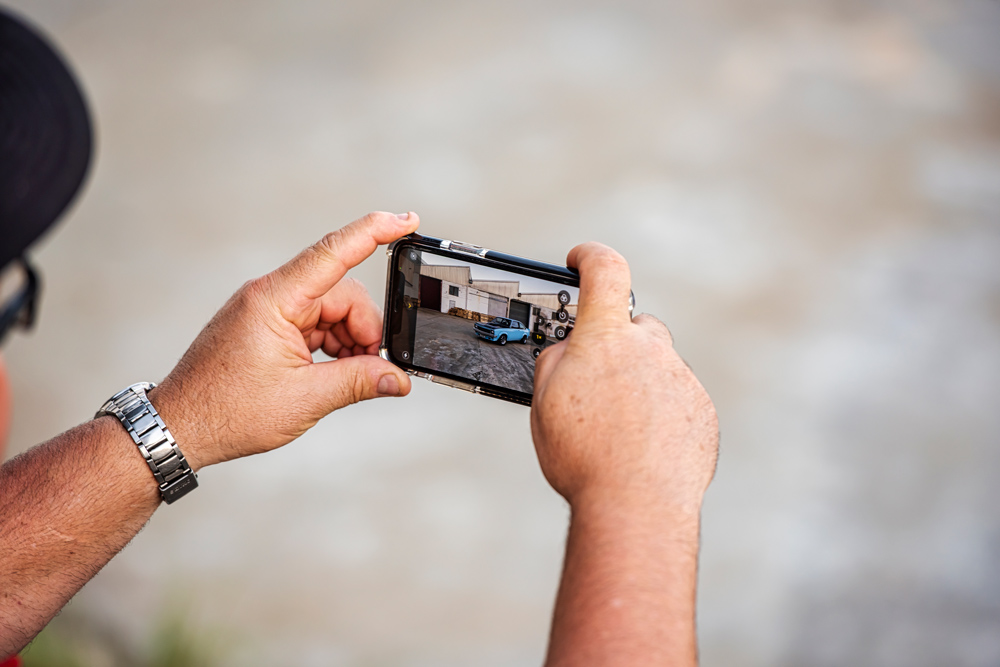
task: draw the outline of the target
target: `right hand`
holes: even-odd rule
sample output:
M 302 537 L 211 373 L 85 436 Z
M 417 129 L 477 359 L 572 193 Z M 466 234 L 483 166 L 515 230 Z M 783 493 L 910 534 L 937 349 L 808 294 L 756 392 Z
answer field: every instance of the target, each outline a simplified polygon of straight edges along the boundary
M 545 350 L 537 359 L 530 427 L 545 479 L 575 508 L 582 503 L 646 505 L 654 503 L 697 515 L 704 493 L 714 474 L 718 447 L 718 422 L 713 404 L 697 378 L 673 348 L 670 332 L 660 321 L 650 315 L 629 316 L 630 278 L 628 265 L 618 253 L 602 244 L 588 243 L 572 249 L 566 262 L 580 271 L 580 293 L 575 327 L 569 338 Z
M 378 356 L 383 315 L 361 283 L 344 275 L 371 254 L 378 247 L 415 230 L 420 222 L 415 213 L 396 215 L 381 212 L 370 214 L 328 235 L 270 274 L 244 284 L 205 327 L 167 378 L 149 395 L 193 468 L 270 450 L 294 440 L 332 411 L 358 401 L 383 396 L 402 396 L 410 391 L 410 381 L 405 372 Z M 333 360 L 314 363 L 311 355 L 320 348 Z

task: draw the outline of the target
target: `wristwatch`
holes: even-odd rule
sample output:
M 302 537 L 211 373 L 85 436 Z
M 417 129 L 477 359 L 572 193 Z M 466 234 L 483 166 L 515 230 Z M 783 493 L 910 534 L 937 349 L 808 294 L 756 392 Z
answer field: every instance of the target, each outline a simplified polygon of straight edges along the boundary
M 132 385 L 112 396 L 95 415 L 95 419 L 107 415 L 116 416 L 134 441 L 157 481 L 162 499 L 169 505 L 198 487 L 197 477 L 181 452 L 173 436 L 145 393 L 155 387 L 154 383 L 144 382 Z

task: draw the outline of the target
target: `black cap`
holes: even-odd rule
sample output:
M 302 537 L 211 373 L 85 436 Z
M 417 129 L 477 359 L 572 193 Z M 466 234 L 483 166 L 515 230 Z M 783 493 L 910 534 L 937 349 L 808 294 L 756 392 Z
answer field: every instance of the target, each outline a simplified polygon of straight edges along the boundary
M 81 90 L 65 62 L 42 35 L 5 10 L 0 9 L 0 269 L 19 256 L 55 222 L 72 201 L 87 173 L 92 147 L 91 121 Z

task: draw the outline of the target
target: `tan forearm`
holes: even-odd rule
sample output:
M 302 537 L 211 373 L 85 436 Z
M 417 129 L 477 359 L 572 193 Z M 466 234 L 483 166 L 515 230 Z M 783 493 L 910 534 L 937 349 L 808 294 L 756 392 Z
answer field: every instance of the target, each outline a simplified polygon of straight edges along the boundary
M 696 665 L 695 605 L 698 541 L 698 516 L 665 509 L 608 505 L 574 508 L 569 532 L 564 570 L 556 603 L 546 665 L 553 667 L 565 665 L 583 666 L 602 665 Z
M 161 502 L 154 479 L 125 430 L 111 417 L 104 417 L 73 429 L 12 459 L 0 468 L 0 658 L 17 652 L 33 638 L 72 596 L 136 535 Z

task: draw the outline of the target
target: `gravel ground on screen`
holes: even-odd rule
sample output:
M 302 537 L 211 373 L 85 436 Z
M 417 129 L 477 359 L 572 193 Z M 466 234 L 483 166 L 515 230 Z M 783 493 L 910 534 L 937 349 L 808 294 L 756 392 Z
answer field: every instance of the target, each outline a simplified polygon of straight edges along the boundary
M 483 340 L 474 334 L 473 321 L 426 309 L 420 309 L 417 315 L 416 333 L 414 343 L 414 363 L 423 367 L 460 376 L 531 394 L 533 387 L 534 359 L 531 353 L 534 345 L 512 342 L 502 346 L 497 343 Z

